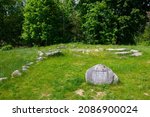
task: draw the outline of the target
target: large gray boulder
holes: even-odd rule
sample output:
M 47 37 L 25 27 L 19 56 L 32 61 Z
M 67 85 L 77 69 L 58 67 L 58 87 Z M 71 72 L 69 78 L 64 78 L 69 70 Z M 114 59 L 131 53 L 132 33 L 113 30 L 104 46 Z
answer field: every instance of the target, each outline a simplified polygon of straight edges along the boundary
M 85 75 L 87 83 L 88 82 L 94 84 L 116 84 L 118 81 L 118 76 L 109 68 L 104 65 L 100 64 L 98 64 L 92 67 L 87 70 Z

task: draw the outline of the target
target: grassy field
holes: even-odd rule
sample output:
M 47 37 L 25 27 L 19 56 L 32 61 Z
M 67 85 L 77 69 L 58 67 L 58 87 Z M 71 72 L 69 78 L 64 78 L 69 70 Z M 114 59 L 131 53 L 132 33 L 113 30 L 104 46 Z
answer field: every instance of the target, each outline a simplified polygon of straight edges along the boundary
M 37 51 L 40 50 L 46 51 L 49 49 L 55 49 L 62 45 L 57 45 L 45 47 L 19 48 L 7 51 L 0 51 L 0 77 L 8 77 L 8 79 L 0 82 L 0 99 L 33 99 L 48 99 L 52 100 L 59 99 L 75 99 L 80 100 L 103 99 L 114 100 L 123 99 L 128 100 L 132 99 L 137 100 L 141 99 L 142 100 L 150 99 L 150 47 L 146 46 L 125 46 L 103 45 L 87 45 L 74 43 L 72 44 L 66 44 L 66 49 L 62 49 L 63 55 L 61 56 L 50 57 L 45 60 L 35 64 L 30 67 L 28 71 L 24 73 L 21 77 L 15 78 L 11 78 L 10 76 L 13 71 L 17 69 L 21 70 L 21 66 L 31 61 L 35 61 L 37 56 Z M 103 64 L 112 69 L 118 76 L 120 80 L 119 84 L 113 85 L 92 85 L 85 82 L 85 74 L 86 70 L 97 64 Z M 137 57 L 132 57 L 129 55 L 116 55 L 112 52 L 104 51 L 108 48 L 121 48 L 125 47 L 129 49 L 136 49 L 142 52 L 144 55 Z M 73 52 L 69 50 L 75 48 L 83 48 L 94 49 L 103 48 L 105 50 L 99 52 L 93 52 L 88 54 L 77 52 Z M 82 96 L 75 93 L 78 89 L 84 91 Z

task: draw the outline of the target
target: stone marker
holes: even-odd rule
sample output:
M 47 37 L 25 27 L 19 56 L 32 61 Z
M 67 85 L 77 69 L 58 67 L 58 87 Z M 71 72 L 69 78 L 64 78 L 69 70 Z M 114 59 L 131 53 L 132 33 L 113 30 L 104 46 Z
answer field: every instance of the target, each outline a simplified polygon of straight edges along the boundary
M 11 75 L 12 78 L 18 77 L 22 75 L 22 74 L 19 70 L 15 70 Z
M 87 70 L 85 75 L 87 83 L 88 82 L 94 84 L 114 84 L 118 82 L 118 76 L 109 68 L 104 65 L 100 64 L 98 64 L 92 67 Z
M 8 78 L 6 77 L 2 77 L 1 79 L 0 77 L 0 81 L 6 80 Z

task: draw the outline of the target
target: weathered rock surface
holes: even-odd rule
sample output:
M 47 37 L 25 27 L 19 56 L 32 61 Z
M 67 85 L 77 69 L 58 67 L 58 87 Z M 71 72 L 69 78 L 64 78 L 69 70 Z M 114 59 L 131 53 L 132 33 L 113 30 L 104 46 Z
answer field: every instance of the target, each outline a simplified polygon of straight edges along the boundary
M 76 52 L 86 53 L 99 52 L 104 50 L 101 48 L 97 49 L 71 49 L 71 51 Z
M 29 67 L 30 66 L 22 66 L 22 71 L 27 71 Z
M 136 57 L 143 55 L 142 54 L 141 52 L 136 52 L 130 55 Z
M 38 51 L 38 56 L 40 57 L 44 56 L 44 52 L 40 51 Z
M 131 52 L 129 51 L 123 51 L 121 52 L 115 52 L 115 54 L 122 55 L 131 54 Z
M 19 70 L 15 70 L 11 75 L 12 78 L 18 77 L 22 75 L 22 74 Z
M 59 50 L 50 51 L 52 50 L 49 51 L 44 54 L 48 57 L 57 55 L 61 55 L 63 53 Z
M 25 65 L 30 66 L 34 64 L 34 62 L 30 62 Z
M 37 63 L 39 61 L 41 61 L 45 58 L 41 57 L 38 57 L 37 59 Z
M 130 51 L 133 53 L 138 53 L 140 51 L 131 49 Z
M 92 67 L 87 70 L 85 75 L 87 83 L 88 82 L 94 84 L 114 84 L 118 82 L 118 76 L 109 68 L 104 65 L 100 64 L 98 64 Z
M 126 48 L 117 48 L 115 49 L 111 48 L 106 49 L 109 51 L 126 51 L 128 49 Z
M 6 80 L 8 78 L 6 77 L 2 77 L 1 79 L 0 77 L 0 81 Z

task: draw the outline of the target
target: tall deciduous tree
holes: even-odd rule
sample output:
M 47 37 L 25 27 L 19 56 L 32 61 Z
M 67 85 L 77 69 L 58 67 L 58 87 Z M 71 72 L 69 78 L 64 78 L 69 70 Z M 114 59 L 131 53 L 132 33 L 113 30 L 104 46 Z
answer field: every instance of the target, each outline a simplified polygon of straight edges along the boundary
M 147 3 L 140 0 L 99 0 L 101 1 L 93 0 L 81 0 L 78 7 L 81 11 L 81 14 L 83 26 L 83 31 L 85 34 L 86 39 L 85 40 L 89 43 L 102 43 L 102 44 L 109 41 L 110 42 L 114 43 L 114 39 L 116 44 L 135 44 L 135 42 L 134 38 L 138 33 L 143 31 L 146 23 L 146 11 L 148 7 L 143 7 L 149 3 Z M 102 5 L 97 5 L 97 3 L 100 4 L 105 3 L 105 7 L 101 8 L 99 7 Z
M 33 46 L 34 44 L 37 45 L 49 45 L 57 43 L 63 43 L 68 41 L 68 36 L 66 30 L 66 24 L 70 23 L 69 22 L 67 18 L 63 8 L 59 1 L 49 0 L 29 0 L 31 1 L 27 1 L 27 3 L 25 7 L 25 11 L 24 16 L 25 17 L 23 27 L 23 32 L 22 36 L 25 41 L 28 45 Z

